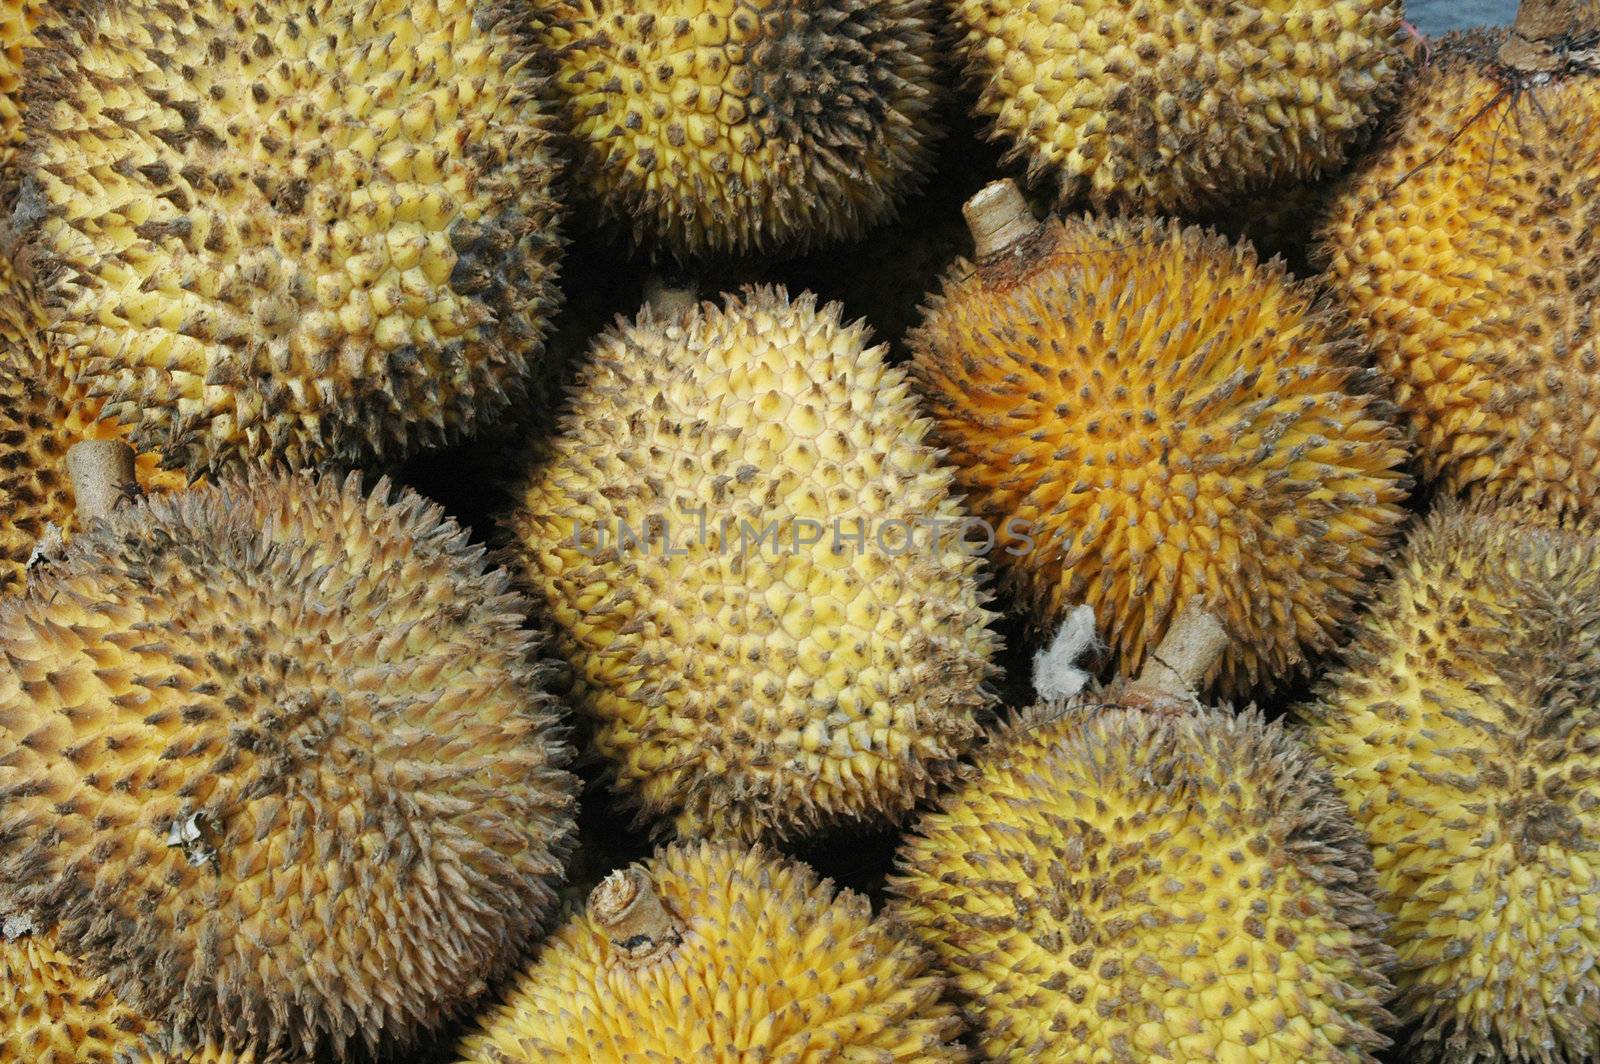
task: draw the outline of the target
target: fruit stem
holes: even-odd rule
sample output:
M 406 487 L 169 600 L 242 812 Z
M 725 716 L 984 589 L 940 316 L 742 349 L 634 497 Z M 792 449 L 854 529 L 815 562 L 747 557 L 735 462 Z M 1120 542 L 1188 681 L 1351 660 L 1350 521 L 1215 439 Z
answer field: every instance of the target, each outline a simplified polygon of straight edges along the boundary
M 134 451 L 125 443 L 114 440 L 85 440 L 74 444 L 68 451 L 66 458 L 67 471 L 73 486 L 77 516 L 80 523 L 86 525 L 94 519 L 109 515 L 120 505 L 139 494 Z
M 1228 647 L 1229 639 L 1223 627 L 1205 607 L 1202 599 L 1197 596 L 1181 610 L 1161 642 L 1150 656 L 1135 682 L 1138 687 L 1181 699 L 1193 699 L 1197 689 Z
M 1595 0 L 1521 0 L 1513 27 L 1514 34 L 1531 41 L 1553 41 L 1565 38 L 1583 38 L 1600 32 L 1600 3 Z
M 975 257 L 980 262 L 1006 252 L 1043 228 L 1033 214 L 1017 185 L 1010 178 L 987 184 L 964 205 L 963 212 L 974 241 Z
M 693 309 L 698 303 L 696 291 L 692 285 L 684 283 L 670 283 L 660 276 L 652 274 L 644 282 L 643 303 L 660 313 L 673 314 Z
M 590 914 L 621 954 L 621 963 L 628 967 L 642 966 L 668 953 L 681 940 L 681 927 L 661 901 L 643 870 L 636 866 L 613 872 L 590 893 L 588 904 Z

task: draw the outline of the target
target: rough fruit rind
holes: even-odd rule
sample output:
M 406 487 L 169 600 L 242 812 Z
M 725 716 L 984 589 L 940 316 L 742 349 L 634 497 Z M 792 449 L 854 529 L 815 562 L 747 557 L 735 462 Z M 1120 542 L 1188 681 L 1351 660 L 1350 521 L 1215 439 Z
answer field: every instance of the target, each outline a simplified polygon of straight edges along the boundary
M 553 83 L 575 145 L 577 183 L 604 214 L 646 248 L 684 258 L 710 252 L 758 252 L 851 238 L 892 214 L 901 199 L 926 179 L 936 132 L 932 113 L 938 97 L 934 17 L 929 0 L 566 0 L 539 14 L 541 42 L 556 56 Z
M 31 50 L 27 88 L 29 145 L 16 217 L 46 305 L 68 344 L 74 377 L 106 401 L 106 414 L 131 427 L 134 442 L 190 472 L 272 461 L 297 466 L 398 459 L 421 447 L 453 442 L 523 400 L 558 294 L 553 283 L 560 247 L 550 186 L 556 163 L 536 77 L 499 4 L 478 0 L 210 0 L 183 5 L 130 0 L 96 4 Z
M 121 508 L 75 537 L 64 556 L 0 606 L 0 905 L 50 930 L 88 978 L 103 978 L 121 1001 L 199 1044 L 213 1037 L 264 1052 L 336 1058 L 405 1047 L 452 1016 L 513 962 L 550 906 L 574 835 L 574 779 L 562 768 L 569 756 L 523 621 L 526 603 L 457 526 L 414 493 L 362 492 L 357 479 L 255 474 Z
M 99 417 L 102 401 L 89 398 L 69 380 L 60 348 L 45 332 L 41 310 L 31 288 L 15 277 L 8 262 L 0 257 L 0 595 L 18 589 L 24 581 L 28 564 L 50 526 L 68 538 L 76 528 L 73 491 L 63 464 L 68 449 L 80 439 L 121 439 L 125 434 L 121 427 Z M 159 455 L 147 452 L 138 456 L 139 486 L 148 491 L 165 491 L 184 487 L 185 477 L 161 469 Z
M 1373 611 L 1363 620 L 1344 659 L 1301 713 L 1310 722 L 1305 734 L 1330 767 L 1338 787 L 1373 848 L 1399 962 L 1397 1013 L 1415 1032 L 1408 1059 L 1464 1064 L 1579 1064 L 1600 1050 L 1600 820 L 1600 527 L 1591 520 L 1566 522 L 1527 509 L 1501 510 L 1483 504 L 1439 510 L 1414 534 Z
M 1375 372 L 1362 369 L 1346 323 L 1276 262 L 1261 263 L 1251 249 L 1198 229 L 1158 220 L 1074 218 L 1048 221 L 991 260 L 955 263 L 909 339 L 911 375 L 973 512 L 1006 538 L 993 554 L 1014 597 L 1040 628 L 1053 629 L 1074 605 L 1090 604 L 1119 671 L 1135 674 L 1183 604 L 1199 593 L 1235 641 L 1212 676 L 1229 692 L 1287 680 L 1312 652 L 1332 646 L 1404 517 L 1407 449 Z
M 679 925 L 680 940 L 640 966 L 631 966 L 591 905 L 557 930 L 458 1049 L 461 1064 L 721 1060 L 872 1061 L 887 1064 L 955 1064 L 969 1057 L 953 1040 L 961 1026 L 953 1008 L 939 1001 L 944 981 L 930 969 L 927 954 L 888 919 L 874 918 L 868 899 L 819 879 L 807 866 L 759 849 L 701 842 L 668 847 L 636 869 Z
M 552 619 L 615 785 L 647 818 L 668 817 L 678 833 L 755 839 L 792 837 L 826 826 L 897 819 L 949 772 L 981 727 L 995 647 L 977 553 L 958 540 L 963 512 L 900 370 L 887 364 L 860 324 L 842 324 L 839 309 L 768 288 L 680 312 L 644 312 L 598 339 L 553 443 L 530 454 L 503 525 L 510 561 Z
M 1391 952 L 1382 944 L 1370 856 L 1324 772 L 1293 737 L 1251 709 L 1242 714 L 1164 703 L 1160 708 L 1127 708 L 1117 699 L 1094 692 L 1064 706 L 1038 706 L 1019 717 L 977 760 L 975 774 L 923 819 L 902 846 L 892 909 L 931 947 L 955 983 L 985 1059 L 1008 1062 L 1068 1059 L 1088 1064 L 1215 1060 L 1223 1064 L 1372 1062 L 1383 1045 Z
M 1008 157 L 1026 160 L 1030 179 L 1050 177 L 1063 205 L 1087 199 L 1097 208 L 1151 212 L 1189 212 L 1220 205 L 1228 196 L 1337 169 L 1347 152 L 1392 95 L 1405 64 L 1401 48 L 1402 4 L 1397 0 L 1275 0 L 1227 4 L 1212 0 L 956 0 L 951 13 L 968 79 L 978 93 L 977 113 L 992 120 L 992 134 L 1012 145 Z
M 1452 493 L 1539 504 L 1565 513 L 1600 513 L 1600 403 L 1595 382 L 1600 346 L 1590 311 L 1600 293 L 1600 254 L 1590 236 L 1600 224 L 1600 69 L 1593 60 L 1550 73 L 1523 74 L 1501 65 L 1500 50 L 1511 40 L 1505 30 L 1486 30 L 1446 37 L 1404 92 L 1392 130 L 1337 196 L 1322 233 L 1321 255 L 1332 291 L 1367 338 L 1414 428 L 1424 472 Z

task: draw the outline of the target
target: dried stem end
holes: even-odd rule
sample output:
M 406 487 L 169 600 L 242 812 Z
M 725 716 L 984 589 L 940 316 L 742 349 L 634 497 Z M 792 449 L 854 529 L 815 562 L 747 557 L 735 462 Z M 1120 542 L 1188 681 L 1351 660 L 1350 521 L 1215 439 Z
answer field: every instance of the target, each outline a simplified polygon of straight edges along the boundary
M 136 497 L 139 493 L 135 463 L 135 453 L 127 444 L 112 440 L 86 440 L 73 445 L 66 455 L 67 471 L 73 486 L 78 521 L 85 525 L 97 518 L 109 515 L 119 506 Z
M 1596 37 L 1600 37 L 1600 0 L 1522 0 L 1510 35 L 1501 47 L 1498 59 L 1503 66 L 1524 74 L 1556 73 L 1574 61 L 1585 67 L 1593 66 Z
M 1197 690 L 1228 647 L 1229 639 L 1223 627 L 1205 607 L 1202 600 L 1196 596 L 1181 610 L 1158 647 L 1154 650 L 1132 686 L 1143 694 L 1188 703 L 1197 702 Z
M 965 204 L 963 212 L 974 241 L 975 259 L 980 263 L 1011 250 L 1039 232 L 1042 226 L 1033 214 L 1016 183 L 1008 179 L 988 184 Z
M 1550 41 L 1582 39 L 1600 33 L 1600 0 L 1522 0 L 1512 29 L 1516 35 L 1532 41 Z
M 681 940 L 682 928 L 661 901 L 643 870 L 635 866 L 612 873 L 591 892 L 587 905 L 591 917 L 608 936 L 618 952 L 620 963 L 629 968 L 646 965 L 668 954 Z

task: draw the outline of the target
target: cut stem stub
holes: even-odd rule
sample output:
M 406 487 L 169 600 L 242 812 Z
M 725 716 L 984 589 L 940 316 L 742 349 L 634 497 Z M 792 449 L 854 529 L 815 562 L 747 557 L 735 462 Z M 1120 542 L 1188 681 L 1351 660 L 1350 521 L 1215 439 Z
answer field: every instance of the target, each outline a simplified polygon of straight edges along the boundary
M 137 496 L 138 490 L 134 451 L 124 442 L 111 440 L 86 440 L 73 445 L 68 451 L 66 458 L 67 471 L 73 486 L 76 512 L 80 525 L 108 515 L 125 502 Z
M 975 259 L 980 262 L 1005 252 L 1038 232 L 1041 227 L 1014 181 L 1008 179 L 989 183 L 964 205 L 963 212 L 973 239 Z
M 678 944 L 682 935 L 681 927 L 657 895 L 649 878 L 641 868 L 635 866 L 613 872 L 591 892 L 588 903 L 589 914 L 611 940 L 625 966 L 634 967 L 646 964 L 666 954 Z
M 1197 597 L 1189 602 L 1179 613 L 1163 639 L 1149 657 L 1134 685 L 1146 691 L 1184 700 L 1194 699 L 1199 687 L 1224 653 L 1230 641 L 1222 626 Z

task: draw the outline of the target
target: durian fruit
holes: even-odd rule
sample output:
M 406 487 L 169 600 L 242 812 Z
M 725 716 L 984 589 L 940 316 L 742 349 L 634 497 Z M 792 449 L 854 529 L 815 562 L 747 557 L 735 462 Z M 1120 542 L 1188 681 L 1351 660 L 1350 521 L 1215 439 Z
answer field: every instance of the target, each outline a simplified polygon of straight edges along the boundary
M 0 596 L 21 586 L 39 544 L 52 534 L 69 538 L 75 528 L 75 501 L 64 463 L 69 448 L 78 441 L 120 439 L 125 432 L 116 424 L 98 417 L 102 400 L 88 398 L 67 379 L 59 348 L 48 339 L 29 289 L 9 273 L 9 265 L 0 266 Z M 185 477 L 162 469 L 159 455 L 149 451 L 137 457 L 137 477 L 142 490 L 166 491 L 184 487 Z
M 1066 703 L 1042 703 L 1019 715 L 977 759 L 975 774 L 925 817 L 902 845 L 892 909 L 934 950 L 954 983 L 986 1061 L 1073 1061 L 1079 1064 L 1314 1064 L 1374 1061 L 1385 1039 L 1388 952 L 1373 895 L 1373 863 L 1326 773 L 1294 737 L 1253 709 L 1204 708 L 1188 692 L 1221 644 L 1197 641 L 1187 615 L 1141 682 L 1087 692 Z
M 1010 144 L 1009 159 L 1026 160 L 1030 181 L 1050 177 L 1063 205 L 1085 199 L 1098 208 L 1153 212 L 1189 212 L 1216 206 L 1233 195 L 1334 170 L 1392 95 L 1404 68 L 1401 0 L 1274 0 L 1235 4 L 1212 0 L 1140 0 L 1110 4 L 1095 0 L 956 0 L 950 11 L 968 79 L 977 93 L 977 112 L 992 121 L 992 135 Z
M 255 1064 L 257 1058 L 249 1051 L 238 1052 L 210 1043 L 198 1047 L 164 1037 L 156 1025 L 121 1004 L 102 981 L 85 980 L 70 958 L 57 949 L 50 933 L 21 932 L 0 934 L 0 1064 Z
M 928 957 L 896 924 L 873 915 L 866 897 L 835 888 L 799 862 L 733 845 L 702 842 L 666 847 L 649 860 L 612 874 L 591 893 L 588 906 L 554 933 L 458 1050 L 461 1064 L 526 1064 L 562 1062 L 835 1061 L 924 1064 L 967 1060 L 967 1054 L 950 1040 L 960 1031 L 955 1009 L 940 1001 L 945 981 L 929 969 Z
M 1364 619 L 1341 666 L 1329 674 L 1312 704 L 1304 708 L 1308 739 L 1320 752 L 1373 849 L 1400 962 L 1398 1012 L 1415 1033 L 1407 1060 L 1471 1064 L 1578 1064 L 1600 1058 L 1600 763 L 1600 526 L 1591 519 L 1559 523 L 1552 515 L 1480 504 L 1444 507 L 1413 536 L 1372 613 Z
M 0 204 L 7 204 L 15 179 L 15 156 L 23 141 L 23 117 L 21 93 L 25 52 L 36 43 L 35 31 L 45 17 L 58 18 L 77 4 L 77 0 L 0 0 Z
M 260 473 L 118 507 L 119 486 L 90 479 L 100 466 L 74 465 L 77 497 L 100 499 L 95 518 L 19 596 L 0 602 L 0 908 L 51 931 L 86 979 L 102 979 L 119 1000 L 191 1042 L 249 1046 L 260 1054 L 345 1059 L 359 1052 L 400 1049 L 453 1016 L 515 961 L 551 904 L 574 833 L 574 782 L 532 637 L 519 625 L 527 604 L 457 526 L 415 494 L 362 493 L 357 480 Z M 70 458 L 118 450 L 115 445 L 77 444 Z
M 997 639 L 989 628 L 978 552 L 959 536 L 964 516 L 901 371 L 887 365 L 860 325 L 843 325 L 838 307 L 760 287 L 715 304 L 647 308 L 598 338 L 553 442 L 533 451 L 503 523 L 512 561 L 553 620 L 576 677 L 574 698 L 586 710 L 617 789 L 639 808 L 641 822 L 667 817 L 680 834 L 780 839 L 829 825 L 894 821 L 945 776 L 979 732 Z
M 1600 218 L 1600 4 L 1524 3 L 1516 27 L 1447 35 L 1403 95 L 1394 129 L 1337 197 L 1324 229 L 1321 253 L 1333 293 L 1364 330 L 1415 429 L 1423 470 L 1449 491 L 1536 503 L 1564 512 L 1600 513 L 1600 397 L 1595 378 L 1600 350 L 1590 309 L 1600 295 L 1600 254 L 1590 237 Z
M 121 1005 L 103 982 L 87 981 L 55 946 L 50 935 L 8 929 L 0 937 L 0 1064 L 114 1064 L 119 1052 L 138 1046 L 151 1027 L 145 1018 Z
M 636 243 L 683 258 L 709 253 L 763 252 L 852 238 L 893 213 L 899 201 L 925 181 L 936 131 L 932 120 L 937 98 L 935 26 L 929 0 L 666 0 L 561 0 L 542 14 L 539 36 L 555 57 L 553 82 L 576 153 L 576 184 L 607 218 L 631 230 Z
M 170 464 L 192 472 L 268 460 L 298 466 L 396 460 L 416 448 L 452 442 L 524 400 L 556 299 L 557 207 L 550 194 L 554 157 L 534 77 L 501 4 L 488 0 L 205 0 L 179 5 L 155 0 L 95 4 L 30 50 L 27 122 L 30 142 L 16 217 L 51 317 L 60 321 L 73 373 L 143 449 L 160 449 Z
M 1184 601 L 1203 593 L 1234 640 L 1216 674 L 1230 693 L 1287 677 L 1311 652 L 1331 645 L 1403 515 L 1405 443 L 1347 338 L 1345 324 L 1281 267 L 1210 233 L 1157 220 L 1079 218 L 1036 222 L 1013 184 L 999 181 L 968 202 L 976 262 L 957 261 L 910 338 L 913 377 L 973 510 L 1000 534 L 996 552 L 1016 597 L 1041 626 L 1054 626 L 1077 604 L 1091 605 L 1122 671 L 1137 671 Z

